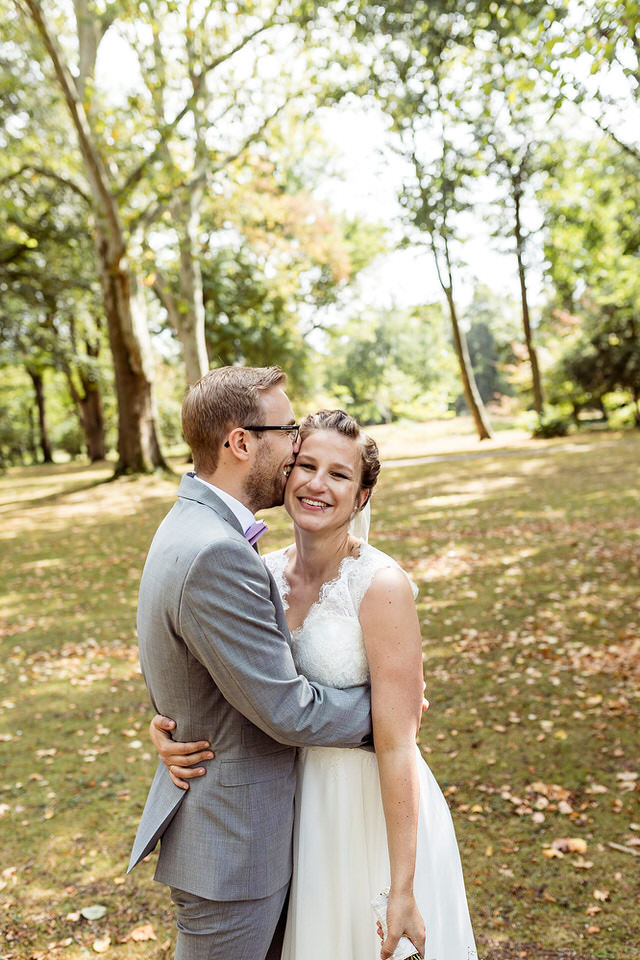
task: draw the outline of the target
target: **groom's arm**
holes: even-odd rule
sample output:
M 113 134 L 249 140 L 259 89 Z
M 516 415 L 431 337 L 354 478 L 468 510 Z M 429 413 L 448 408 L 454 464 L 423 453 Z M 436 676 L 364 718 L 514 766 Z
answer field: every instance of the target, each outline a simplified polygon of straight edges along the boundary
M 192 653 L 208 671 L 226 700 L 248 719 L 275 740 L 288 745 L 317 745 L 358 746 L 368 741 L 371 733 L 370 696 L 368 686 L 340 690 L 308 681 L 297 672 L 288 642 L 277 625 L 268 575 L 257 554 L 248 551 L 244 543 L 226 540 L 206 546 L 196 558 L 186 578 L 180 606 L 179 621 L 181 634 Z

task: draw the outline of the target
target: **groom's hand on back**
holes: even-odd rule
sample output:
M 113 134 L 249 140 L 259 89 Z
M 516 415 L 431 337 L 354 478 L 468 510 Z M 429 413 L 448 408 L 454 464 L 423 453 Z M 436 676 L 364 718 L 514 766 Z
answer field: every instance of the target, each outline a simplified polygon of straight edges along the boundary
M 170 732 L 176 727 L 175 720 L 159 715 L 155 715 L 150 723 L 149 730 L 150 739 L 158 754 L 161 761 L 168 767 L 170 778 L 174 784 L 184 790 L 189 789 L 188 779 L 203 776 L 206 772 L 205 767 L 194 766 L 212 758 L 216 755 L 211 751 L 209 741 L 183 742 L 176 742 L 172 740 Z

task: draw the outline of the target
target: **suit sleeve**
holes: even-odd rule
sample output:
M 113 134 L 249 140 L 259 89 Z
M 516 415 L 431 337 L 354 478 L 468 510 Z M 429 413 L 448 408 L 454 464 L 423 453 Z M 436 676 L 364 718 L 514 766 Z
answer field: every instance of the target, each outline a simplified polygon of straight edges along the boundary
M 309 681 L 297 672 L 288 642 L 276 623 L 268 575 L 258 555 L 239 542 L 225 540 L 207 545 L 196 557 L 185 580 L 180 604 L 179 619 L 182 636 L 191 652 L 205 667 L 227 701 L 236 709 L 275 740 L 288 745 L 360 746 L 370 738 L 371 724 L 369 687 L 340 690 Z

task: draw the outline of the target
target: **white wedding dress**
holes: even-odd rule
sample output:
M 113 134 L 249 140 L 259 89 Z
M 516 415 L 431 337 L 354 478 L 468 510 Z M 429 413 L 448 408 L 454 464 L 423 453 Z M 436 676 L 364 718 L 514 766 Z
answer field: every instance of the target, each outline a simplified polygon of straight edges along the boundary
M 294 864 L 282 960 L 378 960 L 381 951 L 370 901 L 389 886 L 389 862 L 376 756 L 372 750 L 318 747 L 300 749 L 294 837 Z M 477 956 L 468 909 L 458 848 L 449 809 L 440 788 L 416 746 L 420 796 L 414 893 L 426 927 L 426 960 L 476 960 Z M 292 633 L 292 650 L 297 669 L 309 679 L 340 688 L 366 683 L 370 675 L 358 615 L 360 604 L 377 570 L 397 565 L 394 560 L 365 542 L 358 555 L 344 559 L 336 579 L 324 584 L 318 601 L 312 606 L 303 624 Z M 285 576 L 286 548 L 267 555 L 265 560 L 274 577 L 285 605 L 289 587 Z

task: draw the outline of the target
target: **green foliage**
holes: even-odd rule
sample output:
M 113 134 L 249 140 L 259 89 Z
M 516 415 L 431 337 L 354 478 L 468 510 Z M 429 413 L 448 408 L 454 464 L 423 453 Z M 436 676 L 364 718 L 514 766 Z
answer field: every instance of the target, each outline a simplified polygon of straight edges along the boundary
M 362 314 L 355 317 L 345 329 L 330 333 L 328 350 L 324 364 L 326 370 L 324 387 L 328 394 L 336 398 L 336 402 L 365 423 L 389 422 L 403 417 L 418 418 L 445 414 L 455 387 L 455 360 L 448 342 L 447 328 L 439 305 L 429 305 L 403 311 L 396 309 Z
M 640 305 L 640 280 L 637 268 L 640 239 L 638 227 L 640 208 L 635 187 L 637 181 L 633 159 L 604 142 L 586 156 L 584 147 L 569 143 L 564 146 L 562 163 L 544 194 L 547 211 L 547 244 L 548 274 L 553 283 L 556 327 L 564 330 L 563 347 L 554 377 L 562 392 L 570 393 L 565 384 L 574 384 L 572 400 L 578 405 L 601 401 L 606 395 L 618 390 L 628 391 L 637 408 L 636 419 L 640 424 L 640 337 L 638 327 L 638 309 Z
M 571 426 L 569 419 L 564 415 L 560 413 L 556 413 L 548 407 L 542 417 L 540 417 L 532 432 L 533 437 L 539 439 L 548 439 L 565 436 L 569 433 Z
M 0 399 L 0 471 L 13 464 L 33 463 L 37 461 L 37 441 L 35 431 L 32 390 L 22 369 L 14 367 L 3 367 L 1 374 Z

